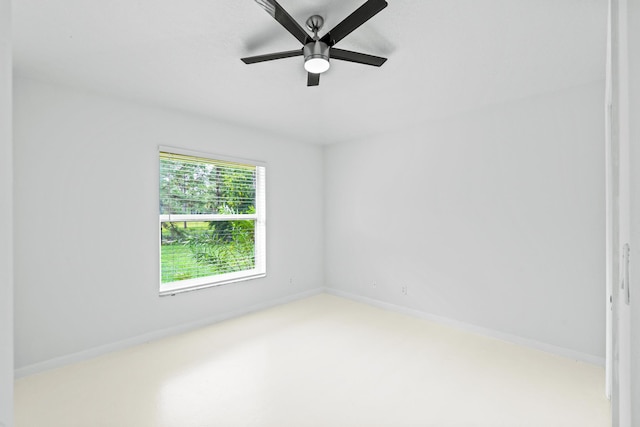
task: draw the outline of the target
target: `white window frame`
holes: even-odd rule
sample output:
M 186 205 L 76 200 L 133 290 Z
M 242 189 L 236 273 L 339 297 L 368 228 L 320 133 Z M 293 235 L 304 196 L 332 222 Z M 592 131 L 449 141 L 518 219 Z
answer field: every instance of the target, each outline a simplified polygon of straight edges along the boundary
M 196 157 L 218 161 L 244 164 L 257 167 L 256 182 L 256 214 L 241 214 L 225 215 L 221 214 L 167 215 L 158 215 L 158 268 L 159 296 L 165 296 L 243 281 L 266 277 L 266 162 L 250 160 L 167 146 L 159 146 L 157 155 L 158 163 L 158 179 L 160 179 L 159 161 L 161 153 L 168 153 Z M 161 227 L 163 222 L 208 221 L 232 221 L 235 220 L 255 220 L 255 265 L 253 269 L 164 283 L 162 283 L 161 240 Z M 158 189 L 158 197 L 156 206 L 159 206 L 160 193 Z

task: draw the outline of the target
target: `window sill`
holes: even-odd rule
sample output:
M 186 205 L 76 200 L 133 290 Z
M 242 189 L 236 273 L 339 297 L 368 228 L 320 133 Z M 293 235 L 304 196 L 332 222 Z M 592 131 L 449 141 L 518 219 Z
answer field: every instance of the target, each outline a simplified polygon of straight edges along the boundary
M 161 284 L 160 289 L 159 296 L 173 296 L 177 294 L 213 287 L 220 286 L 233 283 L 261 278 L 266 276 L 266 272 L 260 272 L 257 270 L 248 270 L 239 272 L 225 274 L 211 277 L 205 277 Z

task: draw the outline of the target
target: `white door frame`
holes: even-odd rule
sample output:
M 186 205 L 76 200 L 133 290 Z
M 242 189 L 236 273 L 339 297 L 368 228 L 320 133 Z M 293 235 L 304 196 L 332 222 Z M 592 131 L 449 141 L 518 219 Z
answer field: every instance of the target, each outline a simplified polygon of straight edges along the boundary
M 629 96 L 627 0 L 609 0 L 609 25 L 607 63 L 606 132 L 606 226 L 607 238 L 606 242 L 607 290 L 606 296 L 607 318 L 607 353 L 606 374 L 607 382 L 606 391 L 612 402 L 613 427 L 631 427 L 631 343 L 630 308 L 627 297 L 630 283 L 628 275 L 629 252 L 625 249 L 631 241 L 630 216 L 630 129 L 628 96 Z
M 606 62 L 605 119 L 605 166 L 606 194 L 605 198 L 606 206 L 606 299 L 605 307 L 606 317 L 606 396 L 612 400 L 613 376 L 613 320 L 612 316 L 613 306 L 613 283 L 616 283 L 617 271 L 617 265 L 614 261 L 617 257 L 617 221 L 613 221 L 617 214 L 617 206 L 615 202 L 617 198 L 617 170 L 615 166 L 617 162 L 616 151 L 613 146 L 613 104 L 612 51 L 613 44 L 612 25 L 612 0 L 608 1 L 607 47 Z

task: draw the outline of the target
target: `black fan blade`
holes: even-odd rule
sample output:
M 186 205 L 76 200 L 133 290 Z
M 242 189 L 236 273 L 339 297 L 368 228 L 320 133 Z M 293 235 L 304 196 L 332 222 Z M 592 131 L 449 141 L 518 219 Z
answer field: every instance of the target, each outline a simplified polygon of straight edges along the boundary
M 374 66 L 381 66 L 385 61 L 386 63 L 387 58 L 380 57 L 356 52 L 335 48 L 331 48 L 330 53 L 331 59 L 336 59 L 341 60 Z
M 313 40 L 312 38 L 285 10 L 276 0 L 255 0 L 261 7 L 275 19 L 297 39 L 303 44 L 305 44 Z
M 320 75 L 321 74 L 308 73 L 308 79 L 307 86 L 317 86 L 319 85 Z
M 297 56 L 303 56 L 303 51 L 301 49 L 294 50 L 274 53 L 254 56 L 250 57 L 242 58 L 240 59 L 246 64 L 250 64 L 267 61 L 286 58 Z
M 334 45 L 386 7 L 389 4 L 384 0 L 369 0 L 361 6 L 321 38 L 322 41 L 330 46 Z

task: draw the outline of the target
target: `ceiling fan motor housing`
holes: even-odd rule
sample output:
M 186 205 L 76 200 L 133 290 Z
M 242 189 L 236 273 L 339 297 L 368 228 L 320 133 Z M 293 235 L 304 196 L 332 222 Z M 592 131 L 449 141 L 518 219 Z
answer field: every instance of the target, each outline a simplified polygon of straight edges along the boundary
M 303 55 L 305 59 L 305 67 L 309 71 L 307 63 L 310 65 L 316 62 L 323 65 L 319 65 L 326 67 L 325 72 L 328 68 L 329 60 L 329 46 L 325 43 L 321 41 L 317 40 L 306 44 L 303 48 Z

